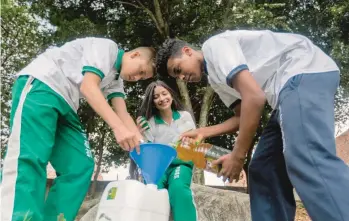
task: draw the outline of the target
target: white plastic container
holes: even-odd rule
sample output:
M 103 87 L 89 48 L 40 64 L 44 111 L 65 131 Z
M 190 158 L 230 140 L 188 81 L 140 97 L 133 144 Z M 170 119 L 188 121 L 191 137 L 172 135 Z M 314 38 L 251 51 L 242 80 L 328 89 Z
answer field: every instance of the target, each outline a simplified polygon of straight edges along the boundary
M 151 184 L 147 185 L 135 180 L 125 180 L 121 181 L 110 182 L 105 189 L 101 198 L 96 218 L 96 221 L 169 221 L 170 211 L 169 197 L 166 189 L 158 190 L 156 186 Z

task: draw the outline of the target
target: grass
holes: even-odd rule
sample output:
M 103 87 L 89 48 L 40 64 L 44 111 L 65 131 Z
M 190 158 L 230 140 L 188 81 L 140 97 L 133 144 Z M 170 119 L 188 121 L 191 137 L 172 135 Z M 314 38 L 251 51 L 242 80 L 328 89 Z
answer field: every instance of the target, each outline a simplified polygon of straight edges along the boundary
M 32 219 L 32 217 L 29 217 L 29 212 L 31 211 L 28 211 L 25 215 L 24 220 L 22 221 L 31 221 Z
M 25 215 L 24 219 L 22 220 L 25 221 L 32 221 L 32 217 L 29 217 L 29 212 L 31 211 L 28 211 Z M 57 217 L 57 221 L 66 221 L 65 217 L 64 219 L 64 214 L 63 213 L 59 214 L 59 216 Z

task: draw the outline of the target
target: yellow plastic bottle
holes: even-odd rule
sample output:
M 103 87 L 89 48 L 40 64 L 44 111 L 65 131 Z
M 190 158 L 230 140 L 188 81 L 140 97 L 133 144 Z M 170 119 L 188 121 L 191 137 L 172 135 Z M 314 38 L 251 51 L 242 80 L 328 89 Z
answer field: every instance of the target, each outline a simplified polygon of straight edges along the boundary
M 231 153 L 231 151 L 221 147 L 207 143 L 201 143 L 199 144 L 183 142 L 178 141 L 174 146 L 177 151 L 177 157 L 184 161 L 193 161 L 194 165 L 198 168 L 203 169 L 209 172 L 216 173 L 216 174 L 221 170 L 221 165 L 212 165 L 212 161 L 216 160 L 222 156 Z

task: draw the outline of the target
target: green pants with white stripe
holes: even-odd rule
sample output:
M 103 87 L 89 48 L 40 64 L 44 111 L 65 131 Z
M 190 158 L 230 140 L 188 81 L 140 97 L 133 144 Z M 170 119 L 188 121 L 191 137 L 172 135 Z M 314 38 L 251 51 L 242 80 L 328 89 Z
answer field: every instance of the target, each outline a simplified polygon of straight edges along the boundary
M 175 159 L 173 163 L 170 165 L 165 174 L 160 181 L 158 185 L 158 189 L 162 189 L 164 188 L 168 189 L 172 214 L 175 221 L 197 221 L 197 213 L 195 203 L 193 198 L 193 194 L 190 187 L 192 179 L 193 165 L 189 163 L 181 163 L 179 159 Z
M 86 136 L 77 115 L 63 98 L 45 84 L 38 80 L 27 76 L 20 76 L 14 85 L 12 93 L 13 98 L 10 123 L 11 131 L 4 163 L 2 178 L 1 213 L 2 221 L 21 221 L 25 220 L 36 221 L 57 221 L 58 215 L 63 214 L 66 221 L 73 221 L 88 190 L 94 167 L 94 163 Z M 49 160 L 56 171 L 57 177 L 54 181 L 45 201 L 46 183 L 46 167 Z

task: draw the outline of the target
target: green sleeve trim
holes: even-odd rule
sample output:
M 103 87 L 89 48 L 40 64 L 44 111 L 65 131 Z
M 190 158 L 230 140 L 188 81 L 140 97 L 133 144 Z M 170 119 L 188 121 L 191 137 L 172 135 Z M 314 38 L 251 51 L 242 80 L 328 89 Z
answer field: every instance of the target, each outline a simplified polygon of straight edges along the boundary
M 111 100 L 111 99 L 116 97 L 120 97 L 124 99 L 125 99 L 125 94 L 120 92 L 116 92 L 112 93 L 107 96 L 107 100 Z
M 122 59 L 124 54 L 124 50 L 120 49 L 118 49 L 117 58 L 114 64 L 114 66 L 116 69 L 118 73 L 119 75 L 121 71 L 122 62 Z
M 84 75 L 86 72 L 90 72 L 95 74 L 99 76 L 101 79 L 101 81 L 104 77 L 104 75 L 102 71 L 94 67 L 90 66 L 83 66 L 82 74 Z

